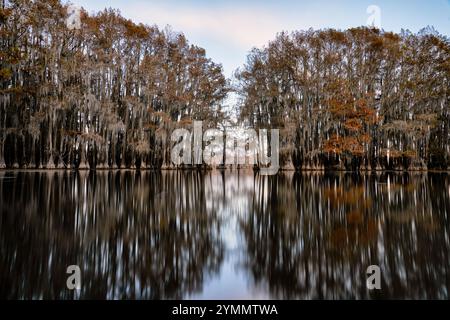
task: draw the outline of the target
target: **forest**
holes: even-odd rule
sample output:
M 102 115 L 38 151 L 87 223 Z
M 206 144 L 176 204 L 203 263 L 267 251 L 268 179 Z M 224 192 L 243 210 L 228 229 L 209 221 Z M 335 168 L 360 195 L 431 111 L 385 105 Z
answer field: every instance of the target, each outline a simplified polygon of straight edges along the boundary
M 0 168 L 174 168 L 169 156 L 174 143 L 170 138 L 174 129 L 181 128 L 192 129 L 193 121 L 203 121 L 204 127 L 224 129 L 228 124 L 257 129 L 280 129 L 280 166 L 285 169 L 308 170 L 419 170 L 434 169 L 447 170 L 450 166 L 450 40 L 429 26 L 416 34 L 406 31 L 394 33 L 367 27 L 360 27 L 341 31 L 332 29 L 283 32 L 262 48 L 254 48 L 249 52 L 246 64 L 237 70 L 233 79 L 227 79 L 220 64 L 209 59 L 204 49 L 189 43 L 182 33 L 143 24 L 136 24 L 111 8 L 91 15 L 81 11 L 81 29 L 67 28 L 67 5 L 58 0 L 2 0 L 0 14 Z M 237 94 L 237 105 L 231 110 L 224 107 L 229 94 Z
M 450 153 L 450 40 L 428 26 L 417 34 L 406 31 L 397 34 L 370 28 L 356 28 L 343 31 L 334 30 L 300 31 L 291 34 L 281 33 L 263 49 L 253 49 L 249 55 L 246 65 L 236 73 L 241 100 L 240 119 L 253 127 L 280 127 L 280 162 L 283 167 L 302 169 L 388 170 L 427 169 L 448 169 Z
M 0 15 L 1 29 L 1 58 L 0 165 L 8 167 L 36 167 L 50 168 L 61 167 L 84 168 L 161 167 L 170 165 L 170 132 L 178 127 L 187 126 L 197 119 L 212 127 L 223 119 L 221 105 L 229 89 L 221 67 L 206 57 L 204 49 L 189 44 L 184 36 L 169 29 L 159 31 L 158 27 L 132 23 L 110 8 L 91 17 L 85 12 L 81 12 L 81 29 L 70 29 L 66 25 L 67 7 L 57 0 L 16 0 L 4 2 Z

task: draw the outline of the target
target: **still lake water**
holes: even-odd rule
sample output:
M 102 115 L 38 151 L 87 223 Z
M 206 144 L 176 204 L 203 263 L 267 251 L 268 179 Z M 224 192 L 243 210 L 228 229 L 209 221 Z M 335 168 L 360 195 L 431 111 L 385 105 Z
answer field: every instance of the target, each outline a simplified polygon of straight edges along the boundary
M 450 280 L 450 177 L 446 174 L 326 174 L 318 173 L 302 174 L 286 173 L 275 176 L 262 176 L 247 172 L 145 172 L 124 171 L 90 173 L 61 171 L 41 172 L 2 172 L 0 178 L 0 298 L 67 299 L 79 298 L 84 299 L 243 299 L 288 298 L 292 299 L 449 298 Z M 381 267 L 381 291 L 368 291 L 366 287 L 366 268 L 373 263 Z M 71 291 L 66 288 L 68 265 L 79 265 L 81 269 L 81 291 Z

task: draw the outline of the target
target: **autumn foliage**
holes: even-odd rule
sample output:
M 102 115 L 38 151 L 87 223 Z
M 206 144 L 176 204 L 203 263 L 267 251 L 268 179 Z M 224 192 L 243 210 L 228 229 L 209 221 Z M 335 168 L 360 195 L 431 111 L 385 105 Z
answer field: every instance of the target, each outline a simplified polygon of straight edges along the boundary
M 72 30 L 66 27 L 67 7 L 58 0 L 2 0 L 0 19 L 0 167 L 84 167 L 97 168 L 148 167 L 157 168 L 170 166 L 171 133 L 175 128 L 192 126 L 193 120 L 202 120 L 207 127 L 225 127 L 230 114 L 225 113 L 224 102 L 231 88 L 219 65 L 207 58 L 205 50 L 189 43 L 183 34 L 133 22 L 111 9 L 90 15 L 82 10 L 80 30 Z M 450 40 L 430 27 L 415 34 L 405 30 L 398 34 L 370 28 L 361 27 L 342 31 L 330 29 L 281 33 L 264 48 L 254 49 L 249 53 L 246 64 L 236 72 L 239 120 L 244 127 L 280 129 L 280 159 L 282 167 L 301 169 L 447 169 L 450 163 Z
M 208 120 L 207 126 L 213 126 L 224 118 L 222 103 L 229 89 L 221 67 L 206 57 L 205 50 L 189 43 L 183 34 L 174 32 L 168 28 L 161 30 L 154 26 L 137 24 L 121 16 L 119 12 L 110 9 L 91 15 L 81 11 L 81 29 L 71 29 L 67 28 L 68 9 L 58 0 L 15 0 L 4 1 L 0 13 L 1 38 L 0 51 L 0 167 L 87 167 L 91 168 L 156 167 L 170 166 L 171 132 L 179 126 L 189 126 L 193 119 Z
M 289 152 L 289 156 L 283 158 L 282 166 L 300 169 L 314 169 L 327 168 L 356 170 L 365 169 L 416 169 L 435 168 L 446 169 L 450 164 L 450 85 L 450 40 L 429 27 L 416 34 L 406 31 L 398 34 L 362 27 L 341 31 L 330 29 L 317 31 L 311 30 L 280 34 L 264 48 L 253 50 L 248 56 L 246 65 L 236 73 L 241 95 L 241 119 L 252 126 L 290 128 L 282 131 L 281 149 Z

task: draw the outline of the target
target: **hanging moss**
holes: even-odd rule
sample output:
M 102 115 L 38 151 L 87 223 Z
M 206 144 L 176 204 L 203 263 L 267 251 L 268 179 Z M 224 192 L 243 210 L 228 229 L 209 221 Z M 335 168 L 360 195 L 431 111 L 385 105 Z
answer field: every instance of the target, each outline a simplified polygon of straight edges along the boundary
M 53 168 L 62 166 L 70 168 L 160 167 L 162 157 L 167 164 L 170 144 L 159 144 L 156 129 L 161 128 L 169 135 L 182 119 L 207 119 L 217 122 L 222 120 L 221 105 L 229 89 L 220 65 L 216 64 L 206 57 L 204 50 L 190 44 L 182 34 L 141 24 L 136 24 L 122 17 L 118 11 L 110 9 L 91 15 L 81 11 L 81 30 L 71 30 L 66 26 L 67 8 L 58 0 L 15 0 L 6 2 L 6 8 L 0 12 L 0 22 L 2 37 L 0 42 L 2 57 L 0 64 L 0 166 L 39 167 Z
M 290 157 L 284 156 L 281 165 L 286 166 L 292 161 L 297 170 L 318 168 L 314 159 L 318 159 L 328 170 L 399 170 L 422 169 L 427 167 L 446 169 L 450 140 L 449 69 L 445 67 L 450 59 L 450 43 L 448 38 L 439 34 L 433 29 L 425 29 L 414 35 L 408 31 L 398 34 L 362 27 L 341 31 L 330 29 L 301 31 L 280 34 L 264 48 L 252 50 L 248 56 L 246 65 L 236 74 L 242 96 L 240 111 L 241 120 L 256 128 L 280 128 L 282 150 L 292 150 Z M 438 139 L 437 145 L 433 146 L 431 139 Z M 289 138 L 295 132 L 295 139 Z

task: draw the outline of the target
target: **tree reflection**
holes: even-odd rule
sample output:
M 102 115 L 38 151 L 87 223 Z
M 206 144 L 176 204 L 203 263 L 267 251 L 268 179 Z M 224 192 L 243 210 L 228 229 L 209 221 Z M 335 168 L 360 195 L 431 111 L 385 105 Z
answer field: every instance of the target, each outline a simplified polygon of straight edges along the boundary
M 248 213 L 242 217 L 240 223 L 246 244 L 245 264 L 256 284 L 267 286 L 274 297 L 283 298 L 393 298 L 447 298 L 450 287 L 449 220 L 450 197 L 449 177 L 445 174 L 415 174 L 409 175 L 383 174 L 379 175 L 321 174 L 293 175 L 286 174 L 270 177 L 256 176 L 253 198 L 248 204 Z M 380 265 L 382 274 L 382 290 L 369 292 L 366 288 L 366 268 L 372 264 Z
M 448 298 L 450 266 L 449 240 L 450 180 L 448 174 L 394 174 L 390 173 L 361 175 L 345 174 L 280 174 L 276 176 L 253 175 L 246 172 L 221 172 L 205 173 L 193 171 L 153 172 L 112 171 L 95 173 L 58 171 L 46 172 L 2 172 L 0 179 L 0 298 L 119 299 L 154 299 L 194 297 L 198 294 L 207 298 L 223 288 L 223 283 L 233 283 L 234 292 L 224 292 L 224 296 L 270 296 L 277 298 Z M 79 292 L 66 289 L 66 267 L 75 264 L 82 269 L 82 288 Z M 382 291 L 366 290 L 366 268 L 374 263 L 381 267 Z M 241 284 L 241 275 L 250 280 Z
M 111 298 L 181 298 L 185 293 L 200 291 L 206 276 L 217 272 L 223 258 L 223 248 L 219 227 L 220 220 L 213 210 L 207 208 L 205 196 L 211 192 L 205 189 L 205 175 L 196 172 L 144 173 L 125 172 L 81 173 L 67 172 L 35 173 L 26 172 L 0 174 L 0 284 L 0 298 L 94 298 L 98 299 Z M 80 292 L 66 290 L 66 267 L 73 264 L 79 265 L 82 271 L 82 288 Z

